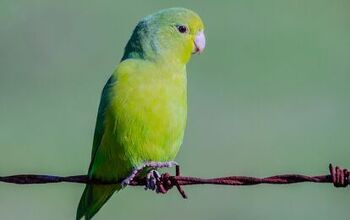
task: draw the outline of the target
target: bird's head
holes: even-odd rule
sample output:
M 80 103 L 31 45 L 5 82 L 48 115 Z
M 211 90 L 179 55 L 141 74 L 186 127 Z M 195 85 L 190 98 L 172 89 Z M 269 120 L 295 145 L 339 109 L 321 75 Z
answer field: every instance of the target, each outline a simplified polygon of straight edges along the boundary
M 141 58 L 155 60 L 164 60 L 175 62 L 179 62 L 184 64 L 188 62 L 192 54 L 201 53 L 205 47 L 204 25 L 200 17 L 193 11 L 183 8 L 168 8 L 160 11 L 143 18 L 136 27 L 125 49 L 124 59 L 132 57 L 135 58 Z

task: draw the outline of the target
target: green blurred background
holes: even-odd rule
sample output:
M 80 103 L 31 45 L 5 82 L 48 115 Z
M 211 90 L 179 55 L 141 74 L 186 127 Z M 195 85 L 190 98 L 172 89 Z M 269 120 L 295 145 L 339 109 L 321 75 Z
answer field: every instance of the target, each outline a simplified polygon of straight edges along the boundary
M 264 176 L 292 172 L 308 174 L 326 174 L 329 161 L 350 168 L 350 86 L 350 4 L 349 0 L 339 1 L 308 0 L 250 1 L 243 0 L 225 1 L 166 1 L 162 0 L 118 2 L 114 0 L 88 1 L 0 0 L 0 175 L 27 173 L 70 175 L 86 173 L 89 161 L 95 120 L 101 89 L 121 57 L 126 43 L 137 21 L 142 17 L 162 8 L 174 6 L 188 7 L 198 12 L 206 23 L 207 49 L 202 55 L 193 57 L 188 66 L 189 118 L 184 143 L 177 160 L 182 166 L 182 174 L 206 177 L 230 175 L 249 175 Z M 328 184 L 305 184 L 285 186 L 269 185 L 244 187 L 202 186 L 185 187 L 190 199 L 183 201 L 174 190 L 164 197 L 133 187 L 114 195 L 98 214 L 95 219 L 221 219 L 345 219 L 349 219 L 350 189 L 336 189 Z M 0 219 L 73 219 L 84 186 L 79 184 L 19 185 L 0 184 Z

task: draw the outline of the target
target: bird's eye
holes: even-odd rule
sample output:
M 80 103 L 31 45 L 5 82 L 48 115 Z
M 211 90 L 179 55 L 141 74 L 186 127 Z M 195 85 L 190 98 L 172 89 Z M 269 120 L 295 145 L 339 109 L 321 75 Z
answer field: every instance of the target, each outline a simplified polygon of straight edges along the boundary
M 177 25 L 176 28 L 177 26 L 177 30 L 181 33 L 187 33 L 188 30 L 186 26 L 182 25 Z

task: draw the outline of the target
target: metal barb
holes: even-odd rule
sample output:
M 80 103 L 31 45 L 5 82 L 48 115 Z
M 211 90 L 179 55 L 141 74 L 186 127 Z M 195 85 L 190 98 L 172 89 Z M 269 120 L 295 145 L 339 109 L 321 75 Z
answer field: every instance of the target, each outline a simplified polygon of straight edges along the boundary
M 348 170 L 347 169 L 343 169 L 337 166 L 335 168 L 331 165 L 333 164 L 329 164 L 330 176 L 331 174 L 332 181 L 334 186 L 337 187 L 347 187 L 349 184 L 350 174 Z

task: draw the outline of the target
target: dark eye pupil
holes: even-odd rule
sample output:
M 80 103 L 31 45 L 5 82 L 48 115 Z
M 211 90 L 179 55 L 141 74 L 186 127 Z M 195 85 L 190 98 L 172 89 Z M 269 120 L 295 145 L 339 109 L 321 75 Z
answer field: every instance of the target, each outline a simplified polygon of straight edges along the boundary
M 181 25 L 180 24 L 177 28 L 180 33 L 184 33 L 187 32 L 187 28 L 185 26 Z

